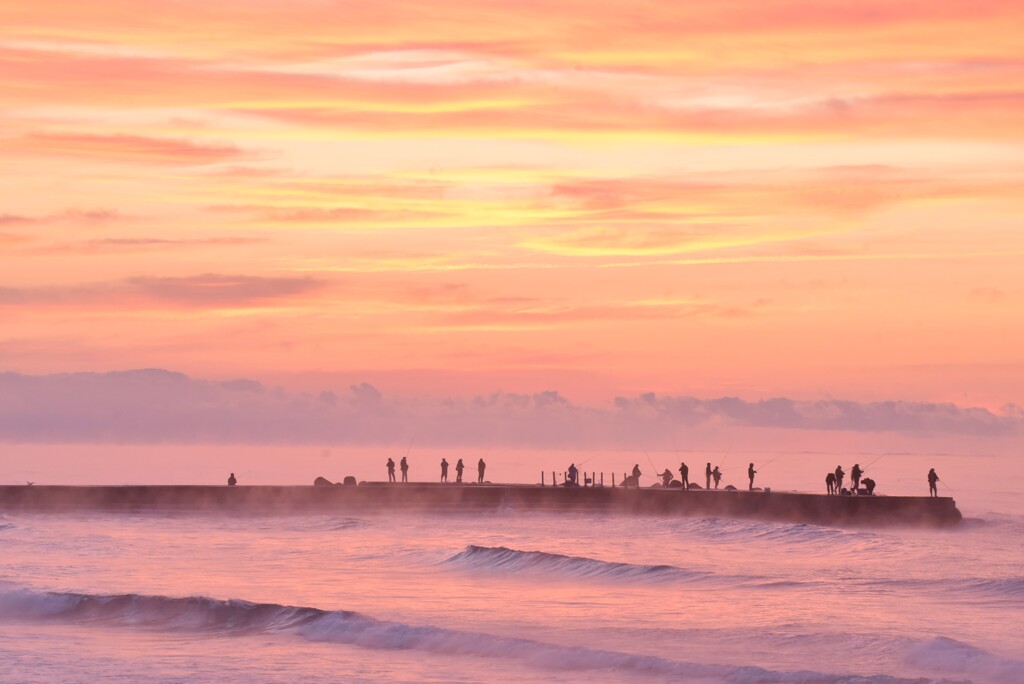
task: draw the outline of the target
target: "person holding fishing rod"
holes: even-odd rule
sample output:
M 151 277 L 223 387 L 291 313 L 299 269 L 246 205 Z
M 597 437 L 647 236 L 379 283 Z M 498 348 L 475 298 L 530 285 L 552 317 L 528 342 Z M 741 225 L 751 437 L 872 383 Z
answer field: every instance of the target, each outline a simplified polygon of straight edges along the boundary
M 685 462 L 681 462 L 679 470 L 680 476 L 680 482 L 681 482 L 683 491 L 687 491 L 689 487 L 688 471 L 689 471 L 687 464 Z
M 929 485 L 929 492 L 931 497 L 938 497 L 937 488 L 937 482 L 940 480 L 934 468 L 931 468 L 928 473 L 927 477 Z
M 755 475 L 757 472 L 754 468 L 754 464 L 750 463 L 748 467 L 749 489 L 751 492 L 754 488 L 754 483 Z
M 864 472 L 856 462 L 850 473 L 851 478 L 852 492 L 855 495 L 859 493 L 861 478 Z

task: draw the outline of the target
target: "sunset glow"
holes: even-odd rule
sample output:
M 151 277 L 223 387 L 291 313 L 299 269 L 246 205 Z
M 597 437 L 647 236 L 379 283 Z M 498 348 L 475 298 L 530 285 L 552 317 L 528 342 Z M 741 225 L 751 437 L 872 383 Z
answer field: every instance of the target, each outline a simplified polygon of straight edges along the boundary
M 8 2 L 0 4 L 0 356 L 4 370 L 33 374 L 157 367 L 208 379 L 254 378 L 305 391 L 368 382 L 390 396 L 438 396 L 555 390 L 584 405 L 650 392 L 708 397 L 945 401 L 1002 412 L 1024 386 L 1024 61 L 1020 45 L 1024 8 L 1007 2 L 816 2 L 718 3 L 290 2 Z

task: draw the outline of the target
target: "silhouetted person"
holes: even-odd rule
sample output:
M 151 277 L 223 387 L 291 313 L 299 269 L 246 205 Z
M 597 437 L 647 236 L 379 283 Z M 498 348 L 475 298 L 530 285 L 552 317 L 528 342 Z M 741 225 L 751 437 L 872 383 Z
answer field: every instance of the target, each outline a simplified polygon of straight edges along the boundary
M 441 464 L 441 482 L 448 482 L 448 462 L 443 457 L 440 466 Z
M 870 478 L 864 478 L 863 483 L 865 489 L 868 495 L 873 495 L 876 484 L 874 480 Z
M 858 493 L 860 488 L 861 478 L 864 472 L 860 467 L 859 464 L 855 464 L 851 470 L 851 477 L 852 489 L 854 493 Z
M 400 468 L 402 476 L 402 482 L 408 482 L 408 471 L 409 467 L 407 459 L 404 455 L 400 462 Z
M 751 490 L 753 490 L 754 481 L 755 475 L 757 471 L 754 468 L 754 464 L 750 463 L 748 468 L 749 488 Z
M 634 481 L 635 486 L 639 487 L 639 480 L 641 475 L 641 471 L 638 464 L 635 464 L 633 469 L 632 474 Z
M 713 471 L 710 463 L 707 463 L 705 472 L 706 476 L 706 485 L 705 489 L 711 489 L 711 482 Z
M 715 489 L 718 490 L 719 486 L 721 480 L 722 474 L 718 466 L 715 466 L 712 472 L 712 476 L 714 480 Z
M 934 468 L 929 470 L 927 477 L 929 485 L 930 496 L 934 497 L 938 497 L 937 490 L 937 482 L 940 480 Z
M 227 481 L 228 486 L 236 486 L 237 482 L 237 481 L 233 472 L 231 472 L 229 477 Z
M 456 482 L 461 484 L 462 480 L 464 468 L 463 460 L 460 458 L 457 462 L 455 467 L 457 476 Z
M 573 462 L 569 467 L 567 471 L 567 481 L 573 485 L 578 485 L 578 469 Z
M 681 462 L 679 470 L 680 474 L 680 481 L 685 492 L 689 486 L 688 471 L 688 467 L 685 462 Z
M 392 458 L 389 457 L 386 464 L 388 473 L 389 482 L 396 482 L 395 473 L 395 463 Z
M 486 466 L 485 461 L 481 458 L 478 463 L 478 483 L 484 483 L 484 477 Z
M 836 493 L 836 477 L 834 472 L 829 472 L 826 476 L 825 481 L 828 495 L 832 495 Z
M 835 476 L 835 493 L 839 494 L 842 493 L 842 486 L 845 473 L 841 467 L 842 466 L 837 466 L 834 474 Z
M 672 479 L 672 472 L 667 468 L 661 475 L 663 487 L 669 487 L 671 483 Z

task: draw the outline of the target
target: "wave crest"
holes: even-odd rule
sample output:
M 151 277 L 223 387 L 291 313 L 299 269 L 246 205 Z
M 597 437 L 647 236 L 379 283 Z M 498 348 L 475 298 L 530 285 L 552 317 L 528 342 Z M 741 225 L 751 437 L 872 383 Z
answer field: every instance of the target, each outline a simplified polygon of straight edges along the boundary
M 518 573 L 538 573 L 559 575 L 571 578 L 658 581 L 698 580 L 710 577 L 711 573 L 689 570 L 669 565 L 641 565 L 603 561 L 595 559 L 537 551 L 522 551 L 505 547 L 491 547 L 471 545 L 447 559 L 444 563 L 472 569 Z
M 921 684 L 927 680 L 902 679 L 886 675 L 863 676 L 808 672 L 778 672 L 755 666 L 689 663 L 657 657 L 547 643 L 534 640 L 377 620 L 359 613 L 201 597 L 178 598 L 132 594 L 110 595 L 38 592 L 0 587 L 0 619 L 34 619 L 131 628 L 146 628 L 230 635 L 258 632 L 295 634 L 313 641 L 352 645 L 375 649 L 411 649 L 433 654 L 511 659 L 533 667 L 551 670 L 607 670 L 685 679 L 704 679 L 736 684 Z

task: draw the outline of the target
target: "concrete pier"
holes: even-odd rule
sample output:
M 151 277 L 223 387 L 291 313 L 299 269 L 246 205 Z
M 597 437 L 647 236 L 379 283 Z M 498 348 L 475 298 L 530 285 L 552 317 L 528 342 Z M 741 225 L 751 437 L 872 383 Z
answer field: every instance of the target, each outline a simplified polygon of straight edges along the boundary
M 832 496 L 788 492 L 706 491 L 684 491 L 677 489 L 605 487 L 571 488 L 530 485 L 499 485 L 411 483 L 405 484 L 363 483 L 358 486 L 197 486 L 193 485 L 127 486 L 0 486 L 0 513 L 32 512 L 105 511 L 243 512 L 277 514 L 299 513 L 436 511 L 449 512 L 493 510 L 510 511 L 570 511 L 673 516 L 745 518 L 836 526 L 949 526 L 960 522 L 963 516 L 949 497 Z

